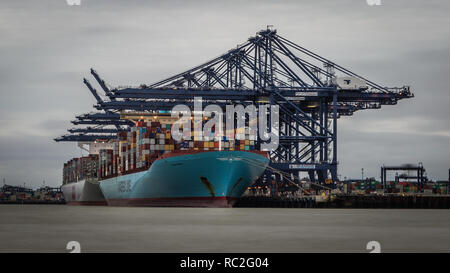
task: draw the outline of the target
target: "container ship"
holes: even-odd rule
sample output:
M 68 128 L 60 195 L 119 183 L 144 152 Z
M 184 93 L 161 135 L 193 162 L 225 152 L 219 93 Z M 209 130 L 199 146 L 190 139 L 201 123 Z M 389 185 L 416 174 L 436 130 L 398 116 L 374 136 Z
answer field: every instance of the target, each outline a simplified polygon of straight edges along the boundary
M 99 186 L 97 172 L 98 174 L 98 162 L 99 158 L 98 154 L 89 154 L 89 156 L 71 159 L 71 160 L 64 164 L 63 173 L 63 184 L 61 187 L 66 203 L 70 205 L 105 205 L 107 204 Z
M 69 183 L 62 186 L 61 189 L 67 204 L 72 205 L 105 205 L 107 204 L 104 198 L 99 186 L 99 182 L 95 180 L 81 180 L 81 181 Z
M 264 153 L 245 151 L 204 151 L 189 150 L 183 151 L 171 152 L 164 154 L 152 162 L 151 166 L 146 170 L 134 173 L 122 175 L 100 181 L 100 186 L 108 204 L 118 206 L 188 206 L 211 207 L 231 207 L 236 199 L 240 197 L 252 182 L 253 182 L 264 172 L 269 160 Z
M 248 134 L 244 140 L 231 140 L 226 137 L 217 137 L 211 132 L 210 138 L 214 141 L 184 141 L 178 142 L 172 139 L 171 132 L 171 125 L 175 120 L 169 116 L 164 116 L 152 117 L 152 121 L 137 120 L 134 127 L 129 131 L 119 132 L 117 139 L 108 141 L 109 147 L 98 151 L 97 184 L 107 204 L 111 206 L 178 206 L 201 207 L 230 207 L 265 170 L 269 162 L 269 157 L 267 152 L 258 151 L 258 145 L 254 137 Z M 84 180 L 85 195 L 89 199 L 99 192 Z M 72 186 L 72 191 L 67 192 L 69 199 L 73 196 L 72 192 L 78 188 Z

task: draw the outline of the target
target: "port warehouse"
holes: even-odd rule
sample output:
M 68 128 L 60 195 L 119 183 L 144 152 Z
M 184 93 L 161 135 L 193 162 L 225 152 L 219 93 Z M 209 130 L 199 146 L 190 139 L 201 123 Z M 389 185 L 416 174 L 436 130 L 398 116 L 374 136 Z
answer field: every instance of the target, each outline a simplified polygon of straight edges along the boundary
M 387 88 L 373 82 L 278 35 L 276 30 L 268 29 L 259 32 L 242 44 L 220 56 L 193 68 L 152 84 L 143 84 L 138 87 L 120 87 L 112 88 L 91 68 L 91 73 L 106 96 L 101 95 L 88 80 L 84 79 L 85 84 L 97 101 L 96 112 L 78 115 L 72 124 L 88 126 L 69 129 L 69 133 L 54 140 L 105 145 L 98 151 L 98 156 L 90 155 L 86 158 L 74 159 L 65 164 L 63 174 L 64 184 L 87 176 L 107 177 L 111 175 L 132 172 L 145 167 L 156 157 L 167 151 L 186 149 L 217 150 L 258 150 L 261 139 L 250 138 L 241 140 L 221 139 L 208 142 L 191 141 L 176 143 L 171 139 L 169 123 L 151 121 L 152 117 L 169 112 L 175 105 L 184 104 L 192 109 L 195 98 L 202 97 L 204 104 L 215 104 L 224 108 L 230 104 L 239 104 L 244 106 L 266 104 L 279 107 L 279 146 L 269 153 L 271 162 L 265 172 L 252 186 L 250 192 L 256 194 L 283 195 L 287 188 L 293 188 L 300 194 L 337 191 L 363 193 L 380 191 L 400 194 L 412 192 L 445 194 L 448 190 L 448 184 L 410 183 L 379 184 L 375 181 L 366 182 L 340 183 L 338 177 L 337 121 L 343 116 L 351 116 L 358 111 L 395 105 L 401 100 L 415 97 L 408 86 Z M 267 118 L 273 118 L 270 110 Z M 306 173 L 307 179 L 301 179 Z

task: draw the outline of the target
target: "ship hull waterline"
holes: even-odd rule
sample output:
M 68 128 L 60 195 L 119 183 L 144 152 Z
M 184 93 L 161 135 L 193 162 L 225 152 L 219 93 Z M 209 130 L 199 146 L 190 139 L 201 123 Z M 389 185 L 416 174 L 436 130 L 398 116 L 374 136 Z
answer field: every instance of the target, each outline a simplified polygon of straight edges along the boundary
M 198 153 L 179 155 L 156 160 L 148 170 L 119 176 L 100 181 L 100 187 L 108 205 L 113 206 L 145 206 L 168 207 L 232 207 L 233 204 L 258 177 L 263 173 L 269 162 L 268 157 L 258 153 L 239 151 L 210 151 Z

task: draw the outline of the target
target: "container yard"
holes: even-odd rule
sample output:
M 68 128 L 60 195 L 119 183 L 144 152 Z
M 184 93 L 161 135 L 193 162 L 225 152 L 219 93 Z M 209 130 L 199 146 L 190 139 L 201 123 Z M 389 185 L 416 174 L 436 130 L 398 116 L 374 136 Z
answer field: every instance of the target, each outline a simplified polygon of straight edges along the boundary
M 39 188 L 35 190 L 28 188 L 8 185 L 4 184 L 0 189 L 0 204 L 65 204 L 65 200 L 62 192 L 60 188 L 44 187 Z

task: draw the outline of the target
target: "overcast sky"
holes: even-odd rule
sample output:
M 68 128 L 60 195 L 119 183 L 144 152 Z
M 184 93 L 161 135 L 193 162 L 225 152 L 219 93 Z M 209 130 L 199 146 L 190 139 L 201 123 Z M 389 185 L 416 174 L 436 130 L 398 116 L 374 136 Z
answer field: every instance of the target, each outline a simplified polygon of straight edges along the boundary
M 268 25 L 274 25 L 280 35 L 305 47 L 384 86 L 396 86 L 411 85 L 416 98 L 402 101 L 397 106 L 385 106 L 380 110 L 367 110 L 339 120 L 339 174 L 343 177 L 361 178 L 361 167 L 366 175 L 379 178 L 381 164 L 423 163 L 431 179 L 447 179 L 450 166 L 450 99 L 448 85 L 450 73 L 450 1 L 382 0 L 382 6 L 369 6 L 365 0 L 291 1 L 274 0 L 240 1 L 140 1 L 82 0 L 81 6 L 68 6 L 65 0 L 1 0 L 0 5 L 0 175 L 9 184 L 24 184 L 37 187 L 45 180 L 47 185 L 61 185 L 62 163 L 81 154 L 75 143 L 56 143 L 51 139 L 65 133 L 75 115 L 91 111 L 95 100 L 82 82 L 82 77 L 88 77 L 94 82 L 88 70 L 93 66 L 111 86 L 151 83 L 199 64 L 232 48 Z

